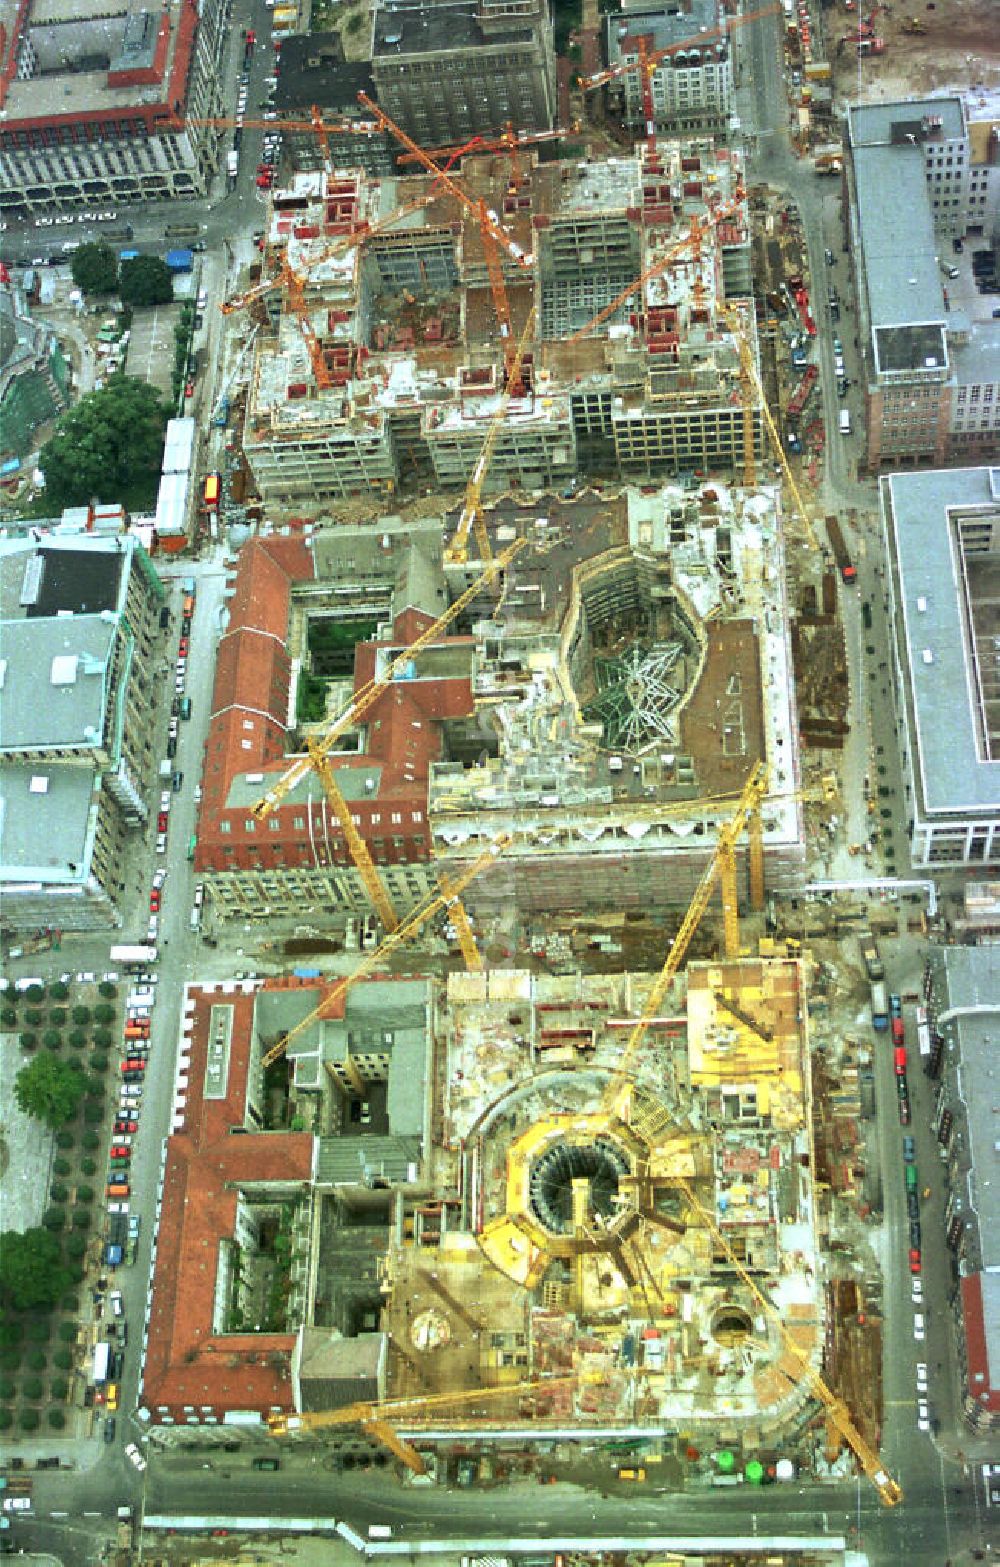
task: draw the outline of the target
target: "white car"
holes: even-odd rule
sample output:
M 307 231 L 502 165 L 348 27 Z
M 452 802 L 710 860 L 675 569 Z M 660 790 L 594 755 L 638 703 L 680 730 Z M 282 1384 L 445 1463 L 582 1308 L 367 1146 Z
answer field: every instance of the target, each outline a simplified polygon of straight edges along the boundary
M 5 1497 L 3 1503 L 3 1510 L 7 1512 L 26 1512 L 31 1510 L 31 1498 L 27 1496 L 12 1496 L 10 1497 Z
M 162 811 L 169 811 L 171 803 L 171 790 L 168 789 L 161 792 L 159 809 Z
M 152 881 L 152 886 L 154 890 L 161 890 L 164 884 L 167 876 L 167 869 L 160 869 L 154 875 Z
M 918 1362 L 916 1368 L 916 1380 L 918 1392 L 926 1392 L 928 1387 L 928 1370 L 927 1363 L 922 1362 Z
M 165 854 L 167 846 L 167 833 L 158 833 L 156 840 L 156 854 Z
M 146 1469 L 146 1461 L 142 1455 L 137 1445 L 134 1442 L 127 1445 L 125 1449 L 125 1453 L 135 1467 L 141 1472 Z
M 110 1293 L 109 1297 L 109 1301 L 113 1314 L 116 1318 L 121 1317 L 124 1313 L 124 1309 L 122 1295 L 120 1291 L 116 1290 Z
M 77 973 L 76 978 L 79 983 L 92 983 L 96 982 L 96 973 L 88 971 L 82 971 Z
M 116 1201 L 108 1203 L 107 1212 L 111 1215 L 128 1215 L 130 1211 L 130 1204 L 126 1201 Z
M 18 992 L 23 992 L 34 986 L 44 986 L 44 980 L 40 977 L 24 977 L 16 981 L 15 988 Z
M 915 1312 L 913 1322 L 913 1337 L 916 1342 L 923 1342 L 925 1339 L 925 1320 L 922 1313 Z
M 147 944 L 155 944 L 157 937 L 159 920 L 157 914 L 152 914 L 149 918 L 147 930 Z
M 919 1399 L 917 1403 L 917 1420 L 918 1430 L 925 1432 L 930 1431 L 930 1422 L 929 1405 L 926 1399 Z
M 911 1281 L 911 1294 L 912 1302 L 917 1305 L 922 1304 L 923 1295 L 922 1290 L 922 1280 L 918 1277 L 913 1277 Z

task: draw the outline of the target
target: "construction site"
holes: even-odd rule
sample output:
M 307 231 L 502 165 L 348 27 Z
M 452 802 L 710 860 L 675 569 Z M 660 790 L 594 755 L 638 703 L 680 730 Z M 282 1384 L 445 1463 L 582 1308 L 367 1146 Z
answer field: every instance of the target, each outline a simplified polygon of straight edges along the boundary
M 468 483 L 489 426 L 502 406 L 505 415 L 491 454 L 488 490 L 564 488 L 582 471 L 634 478 L 667 468 L 740 472 L 762 454 L 762 424 L 756 391 L 745 362 L 756 363 L 755 322 L 750 309 L 750 241 L 740 154 L 704 143 L 656 145 L 619 157 L 543 163 L 529 147 L 464 160 L 461 183 L 424 155 L 427 173 L 377 180 L 361 172 L 295 174 L 287 188 L 275 188 L 260 282 L 225 308 L 256 310 L 260 324 L 250 373 L 241 445 L 264 502 L 292 505 L 354 495 L 384 498 L 404 488 L 457 488 Z

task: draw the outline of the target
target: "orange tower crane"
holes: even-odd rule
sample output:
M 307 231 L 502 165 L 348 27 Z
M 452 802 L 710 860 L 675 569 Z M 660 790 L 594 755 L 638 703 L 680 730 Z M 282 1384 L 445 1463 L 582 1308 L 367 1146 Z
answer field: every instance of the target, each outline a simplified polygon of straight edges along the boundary
M 740 185 L 731 200 L 721 206 L 707 219 L 693 217 L 691 229 L 688 234 L 655 259 L 607 305 L 574 333 L 565 339 L 565 343 L 573 343 L 587 336 L 617 311 L 625 301 L 676 262 L 677 258 L 691 247 L 699 254 L 705 234 L 738 210 L 744 199 L 744 190 Z
M 484 255 L 504 354 L 508 383 L 515 356 L 510 306 L 503 271 L 503 256 L 513 261 L 518 268 L 526 272 L 533 268 L 534 260 L 504 229 L 483 198 L 474 198 L 443 168 L 364 93 L 359 92 L 358 101 L 373 114 L 381 127 L 390 131 L 425 170 L 434 175 L 440 184 L 477 220 L 483 241 Z
M 624 77 L 634 70 L 639 70 L 644 127 L 648 143 L 652 147 L 655 142 L 656 131 L 652 79 L 658 65 L 673 55 L 702 47 L 714 39 L 721 40 L 730 34 L 737 27 L 781 12 L 782 5 L 770 4 L 739 16 L 727 18 L 723 26 L 704 30 L 690 38 L 658 50 L 649 48 L 651 35 L 645 34 L 636 37 L 636 55 L 592 75 L 580 78 L 580 87 L 587 93 Z

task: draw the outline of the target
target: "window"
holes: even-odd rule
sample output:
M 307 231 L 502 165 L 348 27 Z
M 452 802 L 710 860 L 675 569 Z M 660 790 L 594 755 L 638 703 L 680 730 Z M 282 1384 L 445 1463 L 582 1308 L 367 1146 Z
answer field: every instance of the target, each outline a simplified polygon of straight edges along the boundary
M 230 821 L 224 818 L 220 822 L 220 832 L 225 833 L 231 833 L 232 829 L 232 825 Z
M 248 833 L 255 833 L 256 829 L 256 822 L 254 818 L 244 818 L 244 830 Z

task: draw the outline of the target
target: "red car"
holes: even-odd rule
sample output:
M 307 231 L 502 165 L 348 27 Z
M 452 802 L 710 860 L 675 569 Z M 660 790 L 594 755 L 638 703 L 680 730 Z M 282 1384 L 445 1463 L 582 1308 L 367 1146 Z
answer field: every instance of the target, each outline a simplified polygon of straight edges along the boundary
M 185 398 L 191 398 L 194 394 L 194 383 L 192 380 L 188 380 L 185 385 Z
M 921 1252 L 919 1248 L 909 1248 L 909 1267 L 911 1274 L 919 1274 L 921 1271 Z
M 894 1016 L 891 1019 L 891 1030 L 892 1040 L 894 1045 L 902 1045 L 905 1039 L 904 1026 L 902 1018 Z
M 906 1050 L 903 1045 L 896 1045 L 894 1049 L 894 1070 L 897 1076 L 905 1074 L 907 1066 Z
M 120 1062 L 120 1069 L 122 1073 L 133 1072 L 143 1073 L 147 1062 L 142 1058 L 131 1058 Z
M 252 46 L 255 42 L 256 34 L 253 28 L 247 30 L 245 40 L 247 45 Z
M 159 889 L 153 889 L 150 894 L 149 906 L 150 912 L 154 913 L 159 912 L 161 905 L 161 893 Z
M 158 812 L 157 823 L 157 832 L 166 832 L 168 829 L 168 813 L 164 811 Z
M 189 650 L 189 644 L 187 636 L 182 636 L 179 643 L 178 656 L 181 657 L 186 657 Z
M 131 1158 L 131 1149 L 126 1145 L 112 1145 L 110 1152 L 111 1159 L 118 1158 Z
M 256 178 L 256 184 L 258 188 L 265 189 L 270 189 L 273 184 L 273 172 L 269 169 L 264 172 L 258 174 Z
M 118 1136 L 137 1133 L 138 1125 L 137 1120 L 119 1117 L 115 1119 L 114 1128 L 114 1135 Z

